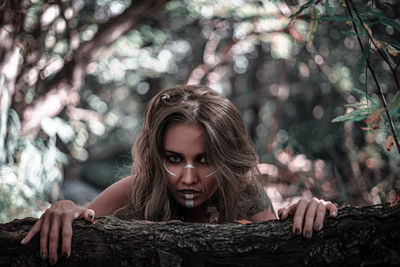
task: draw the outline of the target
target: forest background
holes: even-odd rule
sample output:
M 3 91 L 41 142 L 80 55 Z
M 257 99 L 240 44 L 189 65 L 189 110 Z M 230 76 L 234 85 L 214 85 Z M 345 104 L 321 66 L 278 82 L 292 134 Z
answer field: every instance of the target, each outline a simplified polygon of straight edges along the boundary
M 196 83 L 205 84 L 228 97 L 241 112 L 254 142 L 266 177 L 265 187 L 276 209 L 299 196 L 315 196 L 344 204 L 359 205 L 377 204 L 393 200 L 400 187 L 399 121 L 400 95 L 400 41 L 400 2 L 393 0 L 310 0 L 306 1 L 204 0 L 52 0 L 2 0 L 0 7 L 0 222 L 6 222 L 17 217 L 38 216 L 52 202 L 63 198 L 72 199 L 83 205 L 89 201 L 103 188 L 130 173 L 130 148 L 141 124 L 144 105 L 160 90 L 177 84 Z

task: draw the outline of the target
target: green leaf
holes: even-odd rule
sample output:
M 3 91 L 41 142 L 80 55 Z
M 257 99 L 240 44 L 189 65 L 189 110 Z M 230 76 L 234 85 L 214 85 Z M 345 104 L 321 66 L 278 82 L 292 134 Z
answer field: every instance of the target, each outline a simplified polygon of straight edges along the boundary
M 344 107 L 352 107 L 356 108 L 363 107 L 367 108 L 368 107 L 366 103 L 362 103 L 358 102 L 359 103 L 352 103 L 344 104 Z
M 312 5 L 314 5 L 315 0 L 309 0 L 306 4 L 302 5 L 298 11 L 294 14 L 289 17 L 292 19 L 298 15 L 302 12 L 307 8 Z
M 385 45 L 387 49 L 388 53 L 390 53 L 392 56 L 397 57 L 399 55 L 400 51 L 394 47 L 389 44 L 390 43 L 384 42 L 383 42 Z
M 364 108 L 362 109 L 358 109 L 343 115 L 341 115 L 331 120 L 332 123 L 336 122 L 351 121 L 360 121 L 366 118 L 368 115 L 370 111 L 370 109 L 368 108 Z
M 387 45 L 384 43 L 383 42 L 381 49 L 384 53 L 392 68 L 396 68 L 397 66 L 397 65 L 393 60 L 391 55 L 388 51 Z
M 392 100 L 388 106 L 388 109 L 389 111 L 396 110 L 400 107 L 400 92 L 397 92 Z
M 365 119 L 368 115 L 366 113 L 365 115 L 361 115 L 357 116 L 354 117 L 349 120 L 348 119 L 345 123 L 347 124 L 348 123 L 361 121 Z
M 334 15 L 334 11 L 333 9 L 329 4 L 329 0 L 325 0 L 324 6 L 325 8 L 326 13 L 331 17 L 335 16 Z
M 386 16 L 384 13 L 380 12 L 376 12 L 375 15 L 375 16 L 379 21 L 382 24 L 388 26 L 390 26 L 399 31 L 400 31 L 400 24 L 394 20 Z
M 366 92 L 354 87 L 353 86 L 352 91 L 355 91 L 353 92 L 357 93 L 362 96 L 365 96 L 369 102 L 370 101 L 375 107 L 378 107 L 378 105 L 370 96 L 366 94 Z
M 395 41 L 396 40 L 390 40 L 390 45 L 398 49 L 400 49 L 400 43 Z
M 332 17 L 328 16 L 321 16 L 320 15 L 319 20 L 324 21 L 336 21 L 340 22 L 345 21 L 353 21 L 353 19 L 352 18 L 348 16 L 337 15 Z

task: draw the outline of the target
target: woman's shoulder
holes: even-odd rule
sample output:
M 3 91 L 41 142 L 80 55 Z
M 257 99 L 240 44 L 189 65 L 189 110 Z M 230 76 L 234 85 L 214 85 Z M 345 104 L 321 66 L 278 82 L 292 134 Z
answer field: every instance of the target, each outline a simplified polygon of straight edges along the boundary
M 272 203 L 265 190 L 263 186 L 260 182 L 256 181 L 253 181 L 246 187 L 245 191 L 244 191 L 250 201 L 248 210 L 246 216 L 250 217 L 260 212 L 270 209 L 273 211 Z

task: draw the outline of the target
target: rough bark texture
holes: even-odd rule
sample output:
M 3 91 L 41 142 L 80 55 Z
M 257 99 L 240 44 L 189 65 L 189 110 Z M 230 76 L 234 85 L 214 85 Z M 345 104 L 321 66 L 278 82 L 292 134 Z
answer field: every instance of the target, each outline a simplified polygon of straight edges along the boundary
M 79 221 L 74 222 L 74 232 L 71 257 L 66 260 L 61 259 L 57 265 L 62 266 L 214 266 L 226 265 L 231 266 L 290 266 L 307 265 L 314 266 L 395 265 L 400 265 L 400 229 L 399 225 L 400 213 L 400 204 L 393 206 L 347 207 L 340 209 L 338 218 L 333 219 L 327 218 L 323 230 L 314 234 L 310 240 L 292 234 L 292 220 L 248 224 L 225 224 L 219 225 L 172 222 L 158 223 L 150 223 L 142 221 L 127 222 L 111 217 L 106 217 L 95 224 Z M 0 266 L 42 266 L 48 264 L 42 262 L 39 257 L 39 238 L 37 235 L 26 247 L 19 244 L 26 232 L 34 223 L 36 219 L 27 218 L 0 225 Z

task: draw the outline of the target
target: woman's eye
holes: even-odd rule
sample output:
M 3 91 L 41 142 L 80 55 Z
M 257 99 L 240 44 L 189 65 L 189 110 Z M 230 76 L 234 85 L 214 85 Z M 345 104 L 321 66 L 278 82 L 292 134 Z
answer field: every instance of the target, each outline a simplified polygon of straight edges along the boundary
M 205 157 L 204 156 L 200 158 L 199 161 L 201 164 L 207 164 L 208 163 Z
M 171 155 L 167 157 L 168 161 L 172 163 L 179 163 L 181 162 L 181 158 L 179 156 L 175 156 Z

